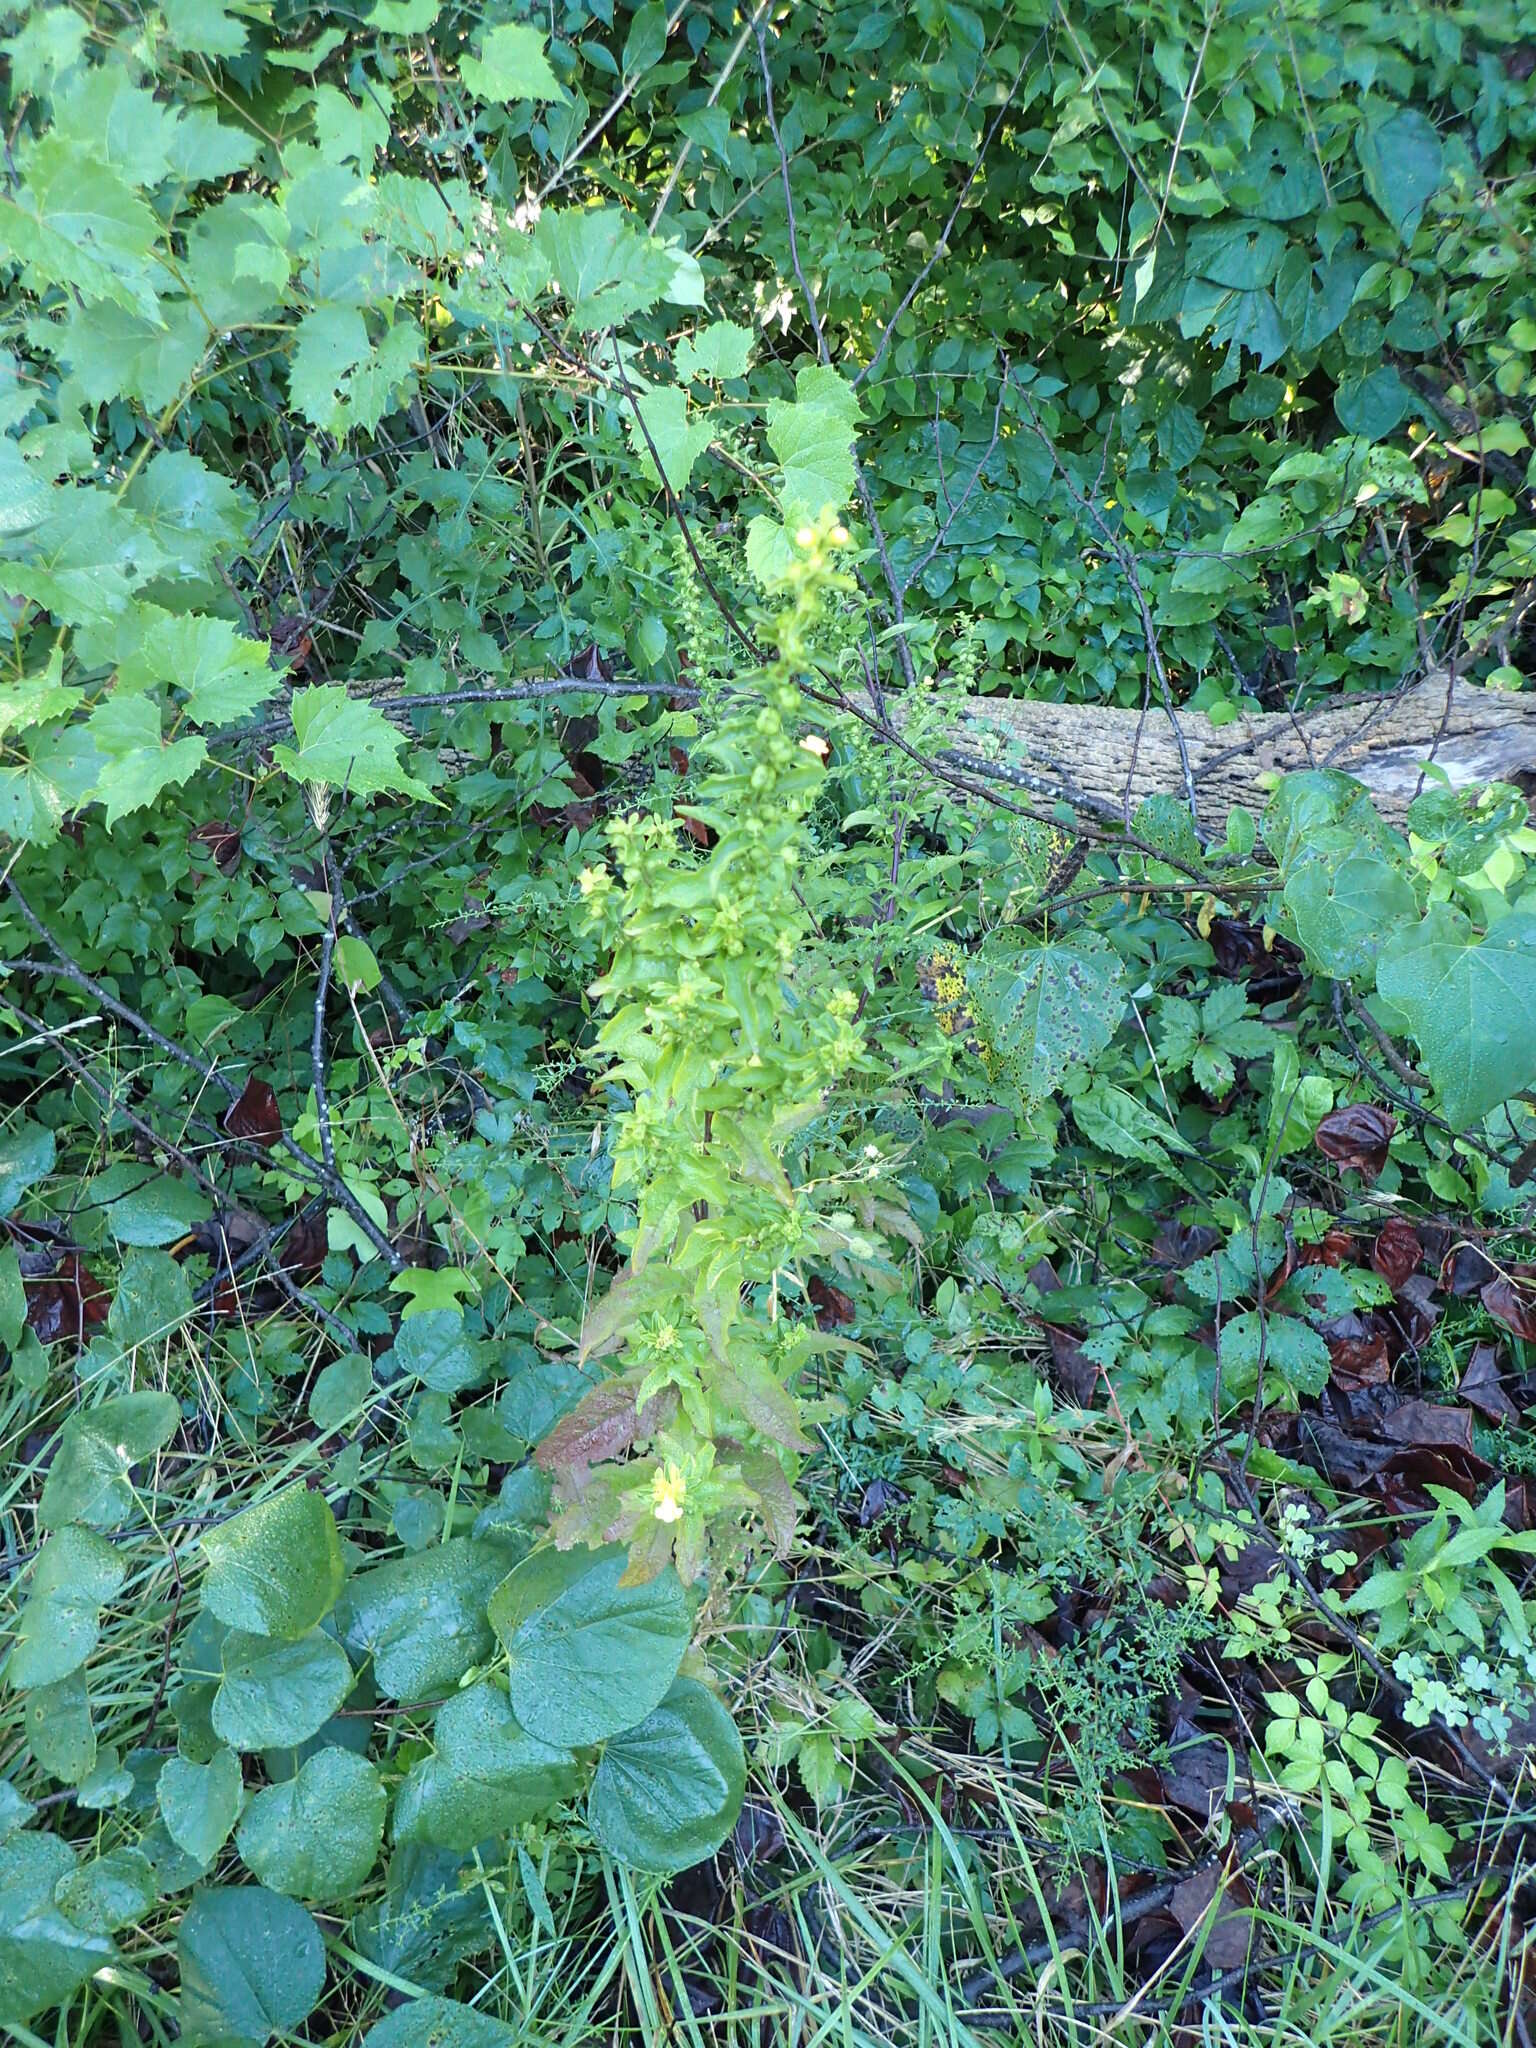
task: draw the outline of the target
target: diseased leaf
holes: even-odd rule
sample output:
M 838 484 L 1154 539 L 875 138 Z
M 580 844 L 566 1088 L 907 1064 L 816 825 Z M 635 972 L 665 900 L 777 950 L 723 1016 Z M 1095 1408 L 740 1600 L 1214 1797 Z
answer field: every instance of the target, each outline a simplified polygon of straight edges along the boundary
M 20 1833 L 0 1844 L 0 2024 L 17 2027 L 41 2013 L 65 2004 L 83 1981 L 114 1960 L 114 1947 L 103 1933 L 81 1926 L 61 1912 L 55 1902 L 55 1891 L 70 1880 L 75 1870 L 75 1854 L 53 1834 Z
M 511 2026 L 488 2013 L 443 1997 L 427 1995 L 399 2005 L 364 2036 L 362 2048 L 513 2048 L 517 2033 Z
M 332 1637 L 316 1629 L 291 1642 L 234 1630 L 226 1638 L 221 1652 L 222 1677 L 211 1706 L 212 1727 L 224 1741 L 244 1752 L 296 1746 L 314 1736 L 344 1702 L 352 1687 L 353 1675 L 345 1652 Z
M 169 1394 L 145 1392 L 119 1396 L 67 1418 L 38 1506 L 43 1525 L 54 1530 L 69 1522 L 87 1522 L 99 1528 L 113 1528 L 133 1510 L 134 1502 L 129 1473 L 168 1442 L 181 1422 L 179 1403 Z

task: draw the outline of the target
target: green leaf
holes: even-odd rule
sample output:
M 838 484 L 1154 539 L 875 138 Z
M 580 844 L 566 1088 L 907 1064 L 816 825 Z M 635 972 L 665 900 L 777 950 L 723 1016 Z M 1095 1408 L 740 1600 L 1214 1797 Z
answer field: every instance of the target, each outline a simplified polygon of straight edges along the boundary
M 101 1210 L 110 1234 L 120 1244 L 149 1248 L 172 1245 L 212 1214 L 212 1202 L 192 1184 L 133 1161 L 121 1161 L 88 1183 L 87 1198 L 92 1206 Z
M 1334 410 L 1341 427 L 1370 441 L 1383 440 L 1397 428 L 1413 408 L 1414 399 L 1396 369 L 1390 366 L 1381 366 L 1360 377 L 1343 380 L 1334 392 Z
M 299 1745 L 317 1733 L 343 1703 L 352 1687 L 353 1674 L 345 1652 L 333 1638 L 316 1628 L 293 1642 L 236 1630 L 227 1635 L 221 1652 L 222 1676 L 211 1710 L 212 1725 L 223 1741 L 244 1752 Z
M 23 1194 L 53 1170 L 56 1148 L 52 1130 L 24 1118 L 0 1131 L 0 1215 L 9 1215 L 15 1210 Z
M 209 1867 L 232 1831 L 241 1808 L 243 1789 L 240 1765 L 236 1752 L 226 1747 L 217 1751 L 207 1764 L 195 1764 L 178 1755 L 168 1758 L 159 1775 L 156 1787 L 160 1811 L 171 1840 L 199 1865 Z
M 747 373 L 754 341 L 751 329 L 718 319 L 677 344 L 674 359 L 678 377 L 685 380 L 700 377 L 719 382 L 743 378 Z
M 207 759 L 206 743 L 199 737 L 189 737 L 162 744 L 160 710 L 149 698 L 117 691 L 100 704 L 88 720 L 86 730 L 103 761 L 96 792 L 105 805 L 105 820 L 108 830 L 123 817 L 153 804 L 162 791 L 186 781 Z
M 1128 1090 L 1102 1079 L 1095 1079 L 1086 1094 L 1072 1098 L 1072 1116 L 1084 1138 L 1112 1155 L 1158 1165 L 1167 1165 L 1167 1148 L 1186 1153 L 1193 1149 L 1177 1130 Z
M 309 1397 L 309 1416 L 321 1435 L 330 1434 L 363 1409 L 373 1389 L 373 1368 L 368 1358 L 360 1354 L 353 1354 L 333 1361 L 317 1375 Z
M 322 1495 L 298 1484 L 248 1509 L 201 1537 L 208 1568 L 202 1588 L 203 1607 L 233 1628 L 292 1641 L 307 1634 L 334 1606 L 344 1578 L 341 1552 L 332 1511 Z
M 857 396 L 835 371 L 818 365 L 801 368 L 796 379 L 796 400 L 771 403 L 767 413 L 767 439 L 783 470 L 781 497 L 787 523 L 793 527 L 797 519 L 815 519 L 828 509 L 841 509 L 852 493 L 854 482 L 852 447 L 860 410 Z
M 181 2031 L 186 2042 L 248 2042 L 262 2045 L 275 2033 L 292 2034 L 317 2006 L 325 1981 L 324 1942 L 311 1915 L 295 1902 L 259 1886 L 209 1888 L 196 1893 L 176 1933 L 181 1979 Z
M 622 71 L 625 78 L 630 79 L 657 63 L 664 54 L 668 30 L 667 12 L 660 0 L 648 0 L 635 10 L 624 46 L 622 58 Z
M 1052 1093 L 1071 1065 L 1089 1061 L 1108 1044 L 1124 1010 L 1124 970 L 1118 957 L 1107 946 L 1088 949 L 1061 942 L 1047 942 L 992 961 L 984 954 L 966 982 L 985 1014 L 987 1036 L 995 1052 L 1007 1060 L 1009 1077 L 1026 1101 L 1039 1101 Z
M 362 2048 L 511 2048 L 518 2037 L 513 2027 L 489 2014 L 443 1997 L 426 1995 L 398 2006 L 363 2037 Z
M 460 63 L 460 74 L 464 84 L 476 97 L 500 104 L 528 101 L 567 101 L 569 97 L 551 70 L 546 54 L 546 37 L 535 28 L 520 24 L 502 24 L 490 30 L 482 40 L 478 56 L 465 56 Z
M 1418 108 L 1403 106 L 1384 120 L 1357 130 L 1355 147 L 1368 194 L 1405 242 L 1412 240 L 1424 207 L 1439 186 L 1443 169 L 1443 149 L 1437 132 Z
M 67 1882 L 76 1865 L 72 1850 L 51 1834 L 21 1833 L 0 1844 L 0 2025 L 18 2026 L 40 2013 L 66 2004 L 78 1986 L 114 1959 L 113 1945 L 105 1936 L 77 1925 L 56 1908 L 55 1889 Z
M 1228 1396 L 1240 1397 L 1255 1393 L 1262 1345 L 1264 1366 L 1299 1394 L 1317 1397 L 1328 1383 L 1330 1360 L 1327 1344 L 1317 1332 L 1300 1319 L 1271 1312 L 1263 1316 L 1251 1311 L 1230 1318 L 1221 1326 L 1219 1354 L 1223 1373 L 1223 1390 Z
M 671 385 L 636 398 L 628 424 L 630 439 L 645 475 L 658 481 L 656 465 L 645 437 L 648 431 L 668 487 L 677 495 L 686 488 L 695 461 L 707 450 L 715 431 L 708 417 L 695 413 L 690 419 L 687 397 L 681 388 Z
M 342 686 L 319 686 L 295 692 L 289 713 L 298 747 L 274 746 L 273 761 L 296 780 L 327 785 L 359 796 L 390 790 L 431 799 L 429 791 L 400 768 L 398 758 L 405 741 L 374 704 L 352 698 Z
M 26 533 L 41 522 L 49 510 L 53 495 L 51 485 L 27 463 L 16 441 L 7 436 L 0 439 L 0 539 Z
M 521 1726 L 548 1742 L 585 1745 L 634 1725 L 659 1704 L 675 1676 L 690 1637 L 689 1603 L 671 1566 L 643 1585 L 620 1585 L 628 1562 L 623 1548 L 613 1546 L 599 1551 L 542 1549 L 524 1560 L 498 1587 L 490 1602 L 490 1620 L 508 1655 L 511 1708 Z
M 645 1721 L 606 1742 L 589 1794 L 588 1821 L 595 1838 L 615 1856 L 637 1868 L 665 1872 L 684 1870 L 712 1854 L 727 1837 L 740 1811 L 745 1783 L 745 1763 L 741 1741 L 731 1716 L 712 1692 L 692 1680 L 680 1680 Z
M 456 1395 L 484 1384 L 491 1374 L 492 1363 L 484 1348 L 467 1337 L 460 1310 L 439 1308 L 405 1316 L 394 1344 L 394 1358 L 402 1371 L 412 1374 L 434 1391 Z
M 9 1779 L 0 1779 L 0 1841 L 6 1840 L 20 1829 L 28 1825 L 35 1815 L 37 1809 L 23 1797 Z
M 133 1509 L 134 1501 L 128 1477 L 133 1467 L 153 1456 L 174 1434 L 180 1422 L 180 1405 L 172 1395 L 146 1391 L 117 1397 L 70 1416 L 64 1424 L 39 1504 L 39 1518 L 46 1528 L 57 1529 L 70 1522 L 87 1522 L 99 1528 L 113 1528 Z
M 308 1759 L 293 1779 L 260 1792 L 248 1808 L 237 1832 L 238 1851 L 261 1882 L 277 1893 L 323 1901 L 347 1899 L 365 1882 L 376 1860 L 382 1839 L 387 1799 L 377 1772 L 365 1758 L 331 1747 Z
M 1396 935 L 1383 950 L 1377 964 L 1377 988 L 1417 1042 L 1424 1066 L 1437 1088 L 1445 1116 L 1460 1129 L 1473 1129 L 1498 1105 L 1536 1082 L 1536 915 L 1522 911 L 1505 916 L 1478 941 L 1466 916 L 1447 904 L 1436 903 L 1419 926 Z
M 337 1612 L 337 1628 L 354 1660 L 371 1656 L 379 1691 L 397 1699 L 422 1699 L 455 1686 L 466 1670 L 488 1657 L 495 1642 L 486 1614 L 486 1603 L 505 1570 L 505 1554 L 494 1545 L 456 1537 L 429 1550 L 366 1571 L 350 1581 Z
M 392 1822 L 395 1840 L 463 1850 L 539 1816 L 576 1791 L 577 1775 L 571 1750 L 533 1737 L 517 1723 L 505 1693 L 484 1681 L 453 1697 L 439 1711 L 434 1733 L 437 1753 L 417 1764 L 400 1786 Z
M 54 1888 L 54 1902 L 64 1917 L 87 1934 L 104 1935 L 141 1922 L 157 1900 L 156 1876 L 147 1860 L 135 1849 L 120 1845 L 62 1875 Z
M 0 1347 L 14 1352 L 21 1340 L 26 1324 L 27 1302 L 18 1253 L 14 1243 L 0 1244 Z
M 78 1669 L 92 1653 L 100 1636 L 100 1607 L 114 1599 L 127 1577 L 127 1564 L 107 1539 L 72 1525 L 49 1537 L 32 1569 L 27 1601 L 15 1625 L 15 1638 L 5 1670 L 11 1686 L 22 1690 L 52 1685 Z
M 338 940 L 335 951 L 335 967 L 337 978 L 350 993 L 370 992 L 381 984 L 382 974 L 375 955 L 365 941 L 353 935 L 345 935 Z
M 236 56 L 245 49 L 249 30 L 228 0 L 163 0 L 163 10 L 168 38 L 172 48 L 194 54 L 220 58 Z
M 150 260 L 162 230 L 154 211 L 116 172 L 84 155 L 71 139 L 46 133 L 27 151 L 24 186 L 18 200 L 0 198 L 0 243 L 23 267 L 23 277 L 38 293 L 65 284 L 87 302 L 108 300 L 153 321 L 159 312 L 154 279 L 162 274 Z
M 266 643 L 241 636 L 228 621 L 190 614 L 155 618 L 148 622 L 132 655 L 120 668 L 120 685 L 133 689 L 171 684 L 186 693 L 185 714 L 194 724 L 216 726 L 238 723 L 278 691 L 282 680 L 271 664 Z
M 162 1344 L 192 1312 L 191 1292 L 186 1271 L 163 1250 L 135 1248 L 125 1258 L 108 1318 L 109 1331 L 125 1351 L 146 1344 Z
M 533 235 L 533 249 L 557 281 L 576 326 L 587 333 L 618 324 L 636 312 L 649 309 L 668 291 L 676 265 L 664 245 L 640 235 L 622 212 L 614 208 L 545 210 Z

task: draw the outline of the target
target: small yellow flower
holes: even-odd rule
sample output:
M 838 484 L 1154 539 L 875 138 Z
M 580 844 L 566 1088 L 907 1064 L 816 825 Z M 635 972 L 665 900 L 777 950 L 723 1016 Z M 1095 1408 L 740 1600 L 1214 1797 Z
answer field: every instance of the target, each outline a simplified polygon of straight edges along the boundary
M 654 1502 L 653 1511 L 656 1519 L 667 1524 L 675 1523 L 683 1517 L 686 1492 L 686 1479 L 676 1464 L 670 1462 L 654 1471 L 652 1486 Z
M 799 528 L 795 536 L 796 545 L 804 549 L 809 549 L 814 543 L 816 537 L 814 531 L 808 524 Z
M 850 537 L 848 529 L 843 524 L 839 523 L 832 527 L 829 537 L 833 545 L 840 547 L 848 544 Z

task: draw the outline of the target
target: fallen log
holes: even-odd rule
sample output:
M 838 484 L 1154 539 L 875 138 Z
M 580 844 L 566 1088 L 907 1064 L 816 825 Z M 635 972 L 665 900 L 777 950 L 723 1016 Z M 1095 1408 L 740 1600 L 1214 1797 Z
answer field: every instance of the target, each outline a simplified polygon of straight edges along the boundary
M 1242 715 L 1218 728 L 1201 712 L 1130 709 L 1005 697 L 973 698 L 944 737 L 938 757 L 971 777 L 993 779 L 1037 798 L 1064 798 L 1105 821 L 1127 821 L 1151 794 L 1194 795 L 1197 822 L 1205 833 L 1220 836 L 1233 806 L 1261 811 L 1276 776 L 1308 768 L 1337 768 L 1366 785 L 1387 817 L 1398 823 L 1423 784 L 1424 764 L 1433 761 L 1458 789 L 1536 775 L 1536 695 L 1485 689 L 1433 673 L 1395 693 L 1338 700 L 1302 713 Z M 674 686 L 572 677 L 433 696 L 406 696 L 398 676 L 351 683 L 353 694 L 370 697 L 395 721 L 409 729 L 413 712 L 464 702 L 499 703 L 594 691 L 612 695 L 671 694 Z M 907 722 L 901 699 L 891 695 L 885 705 L 898 733 Z M 441 751 L 450 770 L 476 764 L 449 747 Z M 859 715 L 874 723 L 868 698 L 859 700 Z M 264 738 L 267 727 L 243 736 Z
M 1485 689 L 1433 674 L 1394 695 L 1341 700 L 1305 713 L 1242 716 L 1218 728 L 1201 712 L 1127 709 L 1004 698 L 975 699 L 951 736 L 950 760 L 1044 795 L 1061 795 L 1099 816 L 1128 819 L 1144 799 L 1158 792 L 1184 796 L 1193 787 L 1199 825 L 1219 835 L 1234 805 L 1261 811 L 1275 776 L 1308 768 L 1340 769 L 1370 789 L 1385 815 L 1398 821 L 1423 785 L 1424 764 L 1433 760 L 1459 789 L 1536 773 L 1536 696 Z

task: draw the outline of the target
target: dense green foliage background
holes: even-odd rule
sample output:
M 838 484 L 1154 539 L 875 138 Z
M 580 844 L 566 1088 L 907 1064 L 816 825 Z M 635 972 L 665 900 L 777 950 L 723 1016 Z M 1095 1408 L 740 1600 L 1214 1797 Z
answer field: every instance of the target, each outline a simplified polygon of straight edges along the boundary
M 0 385 L 0 1328 L 8 1658 L 0 1675 L 0 2022 L 23 2040 L 432 2042 L 1042 2038 L 1494 2041 L 1527 2024 L 1523 1765 L 1536 1701 L 1532 1551 L 1536 902 L 1525 796 L 1425 789 L 1390 825 L 1339 776 L 1300 775 L 1208 844 L 1179 789 L 1116 822 L 956 735 L 967 695 L 1293 715 L 1433 674 L 1517 692 L 1533 664 L 1536 34 L 1520 7 L 1287 1 L 635 7 L 171 1 L 4 10 Z

